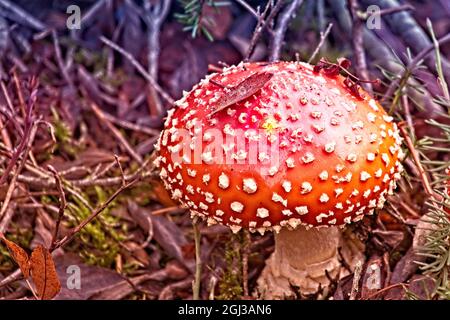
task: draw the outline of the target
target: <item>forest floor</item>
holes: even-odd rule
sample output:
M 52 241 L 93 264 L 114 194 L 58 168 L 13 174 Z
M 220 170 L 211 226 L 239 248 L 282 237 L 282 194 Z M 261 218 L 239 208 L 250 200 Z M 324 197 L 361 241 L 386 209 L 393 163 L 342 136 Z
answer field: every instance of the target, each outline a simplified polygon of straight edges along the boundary
M 342 56 L 353 61 L 352 72 L 362 79 L 381 79 L 380 83 L 365 85 L 401 125 L 406 155 L 404 175 L 395 194 L 389 198 L 385 208 L 350 227 L 353 234 L 365 244 L 363 263 L 358 273 L 333 281 L 331 289 L 305 298 L 314 299 L 325 293 L 325 298 L 348 299 L 351 294 L 354 299 L 449 299 L 450 222 L 446 216 L 449 198 L 446 189 L 450 157 L 449 83 L 450 79 L 450 7 L 448 1 L 311 1 L 254 1 L 233 0 L 226 4 L 213 0 L 172 1 L 168 0 L 142 1 L 120 0 L 78 1 L 81 12 L 80 30 L 65 9 L 75 1 L 15 1 L 1 0 L 0 10 L 0 235 L 7 239 L 0 246 L 0 298 L 11 299 L 37 298 L 77 299 L 191 299 L 195 267 L 194 231 L 189 214 L 170 198 L 152 165 L 155 143 L 163 126 L 164 118 L 175 100 L 209 73 L 244 60 L 310 60 L 314 65 L 322 56 L 333 62 Z M 201 299 L 253 299 L 256 281 L 274 248 L 273 234 L 232 233 L 227 227 L 200 223 L 202 267 Z M 28 270 L 41 270 L 51 252 L 56 270 L 44 284 L 25 280 Z M 82 290 L 73 290 L 68 285 L 74 266 L 82 271 Z M 364 287 L 374 265 L 378 267 L 381 284 L 378 288 Z M 382 8 L 379 26 L 365 14 L 369 4 Z

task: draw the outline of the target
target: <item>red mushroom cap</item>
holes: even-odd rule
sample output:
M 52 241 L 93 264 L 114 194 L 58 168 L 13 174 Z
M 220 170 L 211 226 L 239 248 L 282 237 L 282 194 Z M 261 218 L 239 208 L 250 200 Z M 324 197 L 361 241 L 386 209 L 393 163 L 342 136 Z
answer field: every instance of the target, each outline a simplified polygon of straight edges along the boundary
M 278 230 L 283 226 L 294 228 L 301 224 L 308 227 L 342 225 L 358 220 L 384 204 L 386 194 L 391 193 L 401 170 L 401 140 L 396 125 L 377 102 L 366 94 L 362 97 L 351 92 L 340 75 L 328 76 L 314 72 L 311 65 L 298 62 L 279 62 L 275 63 L 244 63 L 224 69 L 222 73 L 209 75 L 178 101 L 175 108 L 170 111 L 157 146 L 159 156 L 156 161 L 162 179 L 173 198 L 178 200 L 195 215 L 205 218 L 211 223 L 219 223 L 230 226 L 234 232 L 243 227 L 255 231 Z

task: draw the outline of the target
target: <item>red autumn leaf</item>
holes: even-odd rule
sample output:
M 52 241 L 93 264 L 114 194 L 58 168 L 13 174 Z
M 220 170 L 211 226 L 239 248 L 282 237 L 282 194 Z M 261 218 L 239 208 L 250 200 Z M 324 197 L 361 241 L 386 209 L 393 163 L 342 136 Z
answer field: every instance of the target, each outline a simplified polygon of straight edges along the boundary
M 0 239 L 5 243 L 12 258 L 19 266 L 25 278 L 29 277 L 30 268 L 29 261 L 29 257 L 26 251 L 18 245 L 13 242 L 6 239 L 2 233 L 0 233 Z
M 30 263 L 31 269 L 31 274 L 34 284 L 36 288 L 36 293 L 39 298 L 43 300 L 47 300 L 51 299 L 56 296 L 59 292 L 61 288 L 60 282 L 58 277 L 53 259 L 50 252 L 45 248 L 39 244 L 33 251 L 31 255 Z

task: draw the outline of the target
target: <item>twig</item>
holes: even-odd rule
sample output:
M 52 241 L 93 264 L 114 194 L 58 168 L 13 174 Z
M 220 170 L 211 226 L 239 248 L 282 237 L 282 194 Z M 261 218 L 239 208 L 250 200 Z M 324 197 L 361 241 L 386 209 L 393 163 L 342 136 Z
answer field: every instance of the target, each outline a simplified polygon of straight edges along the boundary
M 349 300 L 355 300 L 356 298 L 356 296 L 359 290 L 359 283 L 361 276 L 362 266 L 362 262 L 359 260 L 356 264 L 354 272 L 353 280 Z
M 13 202 L 11 202 L 6 211 L 4 215 L 0 220 L 0 233 L 2 233 L 6 232 L 6 230 L 14 215 L 16 207 L 16 204 Z
M 412 5 L 408 4 L 404 4 L 397 7 L 393 7 L 384 9 L 382 9 L 376 13 L 376 14 L 380 16 L 387 15 L 403 11 L 414 11 L 415 9 Z
M 53 251 L 63 246 L 74 238 L 77 233 L 81 230 L 89 223 L 93 220 L 102 212 L 108 207 L 111 202 L 115 200 L 117 196 L 125 190 L 129 188 L 137 182 L 139 178 L 133 180 L 122 186 L 118 189 L 102 204 L 98 207 L 82 222 L 77 226 L 71 229 L 68 234 L 60 240 L 56 242 L 55 246 L 52 247 Z
M 411 133 L 412 137 L 415 137 L 415 129 L 413 123 L 412 117 L 410 112 L 410 108 L 409 104 L 408 97 L 407 95 L 402 95 L 402 104 L 404 108 L 405 114 L 406 123 L 407 123 Z
M 113 123 L 126 129 L 132 130 L 137 132 L 141 132 L 151 136 L 154 136 L 159 135 L 159 131 L 154 129 L 143 126 L 130 122 L 126 120 L 120 119 L 102 110 L 103 116 L 108 120 Z
M 426 193 L 430 196 L 434 196 L 436 194 L 435 193 L 432 188 L 427 174 L 423 167 L 419 157 L 419 155 L 409 135 L 406 131 L 403 125 L 399 124 L 399 129 L 403 136 L 406 144 L 416 165 L 420 175 L 420 177 Z
M 320 40 L 317 46 L 311 56 L 307 62 L 310 63 L 311 63 L 319 52 L 323 45 L 331 30 L 334 24 L 330 23 L 329 24 L 324 32 L 322 30 L 320 33 Z
M 272 5 L 272 1 L 268 1 L 264 11 L 259 18 L 249 46 L 246 54 L 244 58 L 244 62 L 247 62 L 251 56 L 262 34 L 266 27 L 274 18 L 278 12 L 281 8 L 285 0 L 278 0 L 278 1 L 270 11 Z
M 114 154 L 114 158 L 116 163 L 118 166 L 121 173 L 122 182 L 122 186 L 124 186 L 126 184 L 125 175 L 121 164 L 119 158 L 116 154 Z
M 410 286 L 408 284 L 400 283 L 396 283 L 381 289 L 375 292 L 367 297 L 364 298 L 364 300 L 369 300 L 380 294 L 390 290 L 399 286 L 403 288 Z
M 353 23 L 352 34 L 352 44 L 355 57 L 356 71 L 359 77 L 363 79 L 369 79 L 365 54 L 364 49 L 363 36 L 364 28 L 363 21 L 358 15 L 359 6 L 358 4 L 358 0 L 348 0 L 350 10 Z M 372 92 L 372 85 L 369 83 L 364 83 L 363 85 L 367 91 L 371 94 Z
M 16 163 L 26 147 L 30 138 L 33 125 L 32 115 L 34 107 L 36 101 L 37 89 L 37 85 L 33 82 L 34 83 L 27 108 L 27 112 L 25 120 L 25 127 L 23 135 L 20 143 L 9 162 L 3 174 L 0 179 L 0 186 L 6 181 L 8 174 L 13 168 Z
M 433 43 L 427 47 L 417 54 L 415 58 L 410 61 L 399 76 L 391 82 L 386 92 L 380 102 L 384 102 L 390 97 L 391 97 L 397 88 L 400 82 L 407 74 L 411 73 L 418 64 L 429 54 L 435 49 L 436 44 Z M 450 41 L 450 34 L 447 34 L 439 39 L 436 43 L 440 46 Z
M 13 193 L 15 189 L 17 179 L 24 166 L 27 157 L 31 149 L 36 133 L 37 129 L 37 125 L 33 122 L 30 132 L 29 136 L 27 139 L 27 144 L 25 148 L 24 155 L 22 159 L 18 164 L 14 172 L 6 193 L 5 198 L 0 209 L 0 221 L 2 221 L 7 210 Z
M 67 70 L 66 66 L 62 58 L 61 47 L 60 49 L 59 39 L 56 30 L 53 29 L 52 32 L 53 45 L 54 47 L 56 58 L 59 69 L 60 69 L 64 79 L 66 81 L 70 88 L 70 90 L 74 91 L 75 89 L 73 81 L 70 77 Z
M 7 0 L 0 0 L 0 6 L 8 10 L 13 13 L 16 17 L 21 19 L 23 21 L 16 21 L 25 24 L 39 31 L 42 31 L 47 28 L 44 23 L 43 23 L 16 5 Z
M 198 227 L 198 221 L 197 217 L 195 217 L 192 222 L 194 235 L 195 247 L 195 255 L 196 259 L 195 266 L 195 276 L 192 284 L 193 290 L 193 300 L 199 300 L 200 298 L 201 275 L 202 271 L 201 248 L 201 235 L 200 231 Z
M 101 35 L 100 40 L 108 46 L 115 50 L 125 57 L 141 74 L 155 89 L 169 104 L 173 104 L 174 100 L 169 94 L 165 92 L 155 80 L 144 68 L 133 56 L 133 55 L 118 45 Z
M 303 4 L 303 0 L 293 0 L 283 11 L 280 15 L 277 21 L 277 25 L 274 31 L 272 39 L 271 51 L 269 61 L 275 61 L 279 60 L 282 44 L 288 25 L 290 20 L 295 17 L 296 10 Z
M 148 73 L 152 76 L 155 81 L 158 81 L 158 70 L 160 50 L 160 29 L 168 14 L 171 4 L 171 0 L 160 0 L 157 2 L 145 0 L 143 4 L 145 12 L 144 19 L 148 29 L 147 40 L 147 47 L 148 53 L 147 57 L 148 63 Z M 163 116 L 164 112 L 163 107 L 160 100 L 156 94 L 153 87 L 151 87 L 151 95 L 157 110 L 158 115 Z
M 56 223 L 51 243 L 50 250 L 56 245 L 57 237 L 58 235 L 61 222 L 64 215 L 64 212 L 67 206 L 67 204 L 65 195 L 61 178 L 58 172 L 50 165 L 49 164 L 48 169 L 53 175 L 56 182 L 57 187 L 59 195 L 59 200 L 60 204 L 58 213 L 58 217 Z
M 250 251 L 251 237 L 249 231 L 244 229 L 243 232 L 243 240 L 242 261 L 242 273 L 243 289 L 243 293 L 244 297 L 248 297 L 249 295 L 248 280 L 248 259 Z
M 242 0 L 234 0 L 238 3 L 254 16 L 257 20 L 261 17 L 260 16 L 246 1 Z
M 96 104 L 92 102 L 90 105 L 93 111 L 102 123 L 104 123 L 106 127 L 107 127 L 120 143 L 123 147 L 130 155 L 132 158 L 136 160 L 139 164 L 143 164 L 143 160 L 141 156 L 134 151 L 134 150 L 128 142 L 123 136 L 121 132 L 104 116 L 103 112 Z

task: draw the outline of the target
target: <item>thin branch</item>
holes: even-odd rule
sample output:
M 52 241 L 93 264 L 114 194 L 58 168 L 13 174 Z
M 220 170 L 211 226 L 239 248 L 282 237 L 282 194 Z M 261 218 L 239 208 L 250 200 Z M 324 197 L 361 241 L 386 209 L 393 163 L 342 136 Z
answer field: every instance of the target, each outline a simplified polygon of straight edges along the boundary
M 387 15 L 403 11 L 414 11 L 415 9 L 412 5 L 408 4 L 404 4 L 397 7 L 394 7 L 383 9 L 376 13 L 376 14 L 380 16 Z
M 37 89 L 37 85 L 34 83 L 27 108 L 27 114 L 25 120 L 25 127 L 21 142 L 20 143 L 9 162 L 3 174 L 0 179 L 0 186 L 6 181 L 8 175 L 12 170 L 15 165 L 22 154 L 27 145 L 30 138 L 33 125 L 32 115 L 34 107 L 36 101 Z
M 319 52 L 323 45 L 331 30 L 334 24 L 330 23 L 329 24 L 324 32 L 322 30 L 320 33 L 320 40 L 317 46 L 311 56 L 307 62 L 310 63 L 311 63 Z
M 136 183 L 139 179 L 139 177 L 121 186 L 119 189 L 118 189 L 102 204 L 98 207 L 82 222 L 77 226 L 70 230 L 68 234 L 60 240 L 56 242 L 52 249 L 53 251 L 63 246 L 74 238 L 77 233 L 81 231 L 84 227 L 98 216 L 102 212 L 108 207 L 110 203 L 114 201 L 120 193 L 129 188 Z
M 369 79 L 368 71 L 364 48 L 364 43 L 363 39 L 364 29 L 363 21 L 358 15 L 359 6 L 358 4 L 358 0 L 348 0 L 348 2 L 353 22 L 352 35 L 352 45 L 355 58 L 356 70 L 358 76 L 362 79 Z M 371 95 L 372 91 L 372 87 L 371 83 L 364 83 L 363 86 Z
M 57 63 L 59 68 L 64 79 L 67 83 L 72 91 L 74 91 L 75 87 L 73 81 L 70 77 L 68 73 L 68 71 L 64 62 L 62 56 L 59 40 L 56 30 L 52 29 L 52 37 Z
M 242 259 L 242 275 L 243 289 L 243 293 L 244 297 L 248 297 L 249 295 L 248 278 L 249 278 L 248 271 L 248 260 L 250 252 L 251 238 L 250 232 L 249 231 L 244 229 L 243 232 L 243 238 Z
M 16 183 L 19 175 L 23 168 L 27 158 L 30 151 L 37 131 L 37 127 L 36 123 L 33 123 L 30 132 L 29 136 L 27 139 L 27 144 L 25 148 L 24 155 L 22 159 L 18 164 L 14 172 L 6 193 L 5 198 L 0 209 L 0 221 L 4 220 L 4 214 L 6 213 L 11 199 L 16 186 Z M 6 176 L 8 175 L 3 175 Z
M 421 163 L 419 155 L 409 135 L 406 131 L 404 127 L 405 126 L 399 125 L 399 129 L 403 136 L 406 144 L 417 167 L 420 174 L 420 177 L 426 193 L 430 196 L 434 196 L 436 194 L 435 193 L 432 188 L 427 174 Z
M 201 275 L 202 271 L 201 247 L 201 234 L 198 225 L 198 220 L 195 216 L 192 222 L 194 235 L 195 249 L 195 277 L 193 281 L 192 288 L 193 286 L 193 300 L 199 300 L 200 298 Z
M 143 164 L 143 160 L 141 156 L 134 151 L 134 150 L 128 142 L 123 136 L 121 132 L 104 116 L 103 111 L 94 103 L 90 103 L 91 108 L 100 121 L 107 127 L 120 143 L 123 147 L 130 155 L 132 158 L 136 160 L 139 164 Z
M 359 292 L 359 283 L 361 276 L 362 266 L 362 262 L 359 260 L 356 264 L 354 272 L 352 286 L 350 295 L 349 300 L 355 300 L 358 292 Z
M 246 54 L 243 61 L 247 62 L 253 53 L 254 50 L 266 27 L 275 17 L 278 12 L 281 8 L 284 3 L 284 0 L 280 0 L 272 7 L 272 1 L 268 1 L 264 11 L 259 18 L 256 26 Z
M 269 61 L 275 61 L 279 60 L 282 45 L 285 34 L 290 20 L 295 17 L 296 10 L 303 4 L 303 0 L 293 0 L 283 11 L 280 15 L 277 21 L 277 25 L 274 31 L 272 40 L 271 51 Z
M 16 19 L 16 21 L 29 26 L 39 31 L 42 31 L 47 28 L 45 24 L 28 13 L 18 6 L 14 4 L 7 0 L 0 0 L 0 6 L 9 11 L 19 19 Z
M 261 17 L 260 16 L 246 1 L 242 0 L 234 0 L 238 3 L 254 16 L 257 20 Z
M 56 182 L 57 188 L 58 189 L 60 206 L 59 207 L 58 216 L 52 238 L 51 245 L 50 249 L 51 249 L 56 245 L 57 237 L 58 235 L 61 222 L 64 215 L 64 212 L 67 206 L 66 198 L 65 195 L 61 178 L 58 172 L 50 165 L 49 164 L 48 168 L 50 172 L 52 172 L 53 175 Z
M 111 41 L 103 36 L 99 39 L 108 46 L 115 50 L 125 57 L 138 71 L 155 89 L 161 96 L 165 100 L 171 105 L 174 103 L 174 99 L 167 93 L 164 90 L 136 59 L 133 56 L 133 55 L 115 43 Z
M 399 76 L 391 82 L 386 92 L 380 102 L 384 102 L 390 97 L 391 97 L 397 88 L 400 82 L 405 76 L 413 71 L 421 62 L 428 54 L 435 50 L 436 44 L 433 43 L 427 47 L 417 54 L 415 58 L 410 61 Z M 437 43 L 440 46 L 450 41 L 450 33 L 438 39 Z

